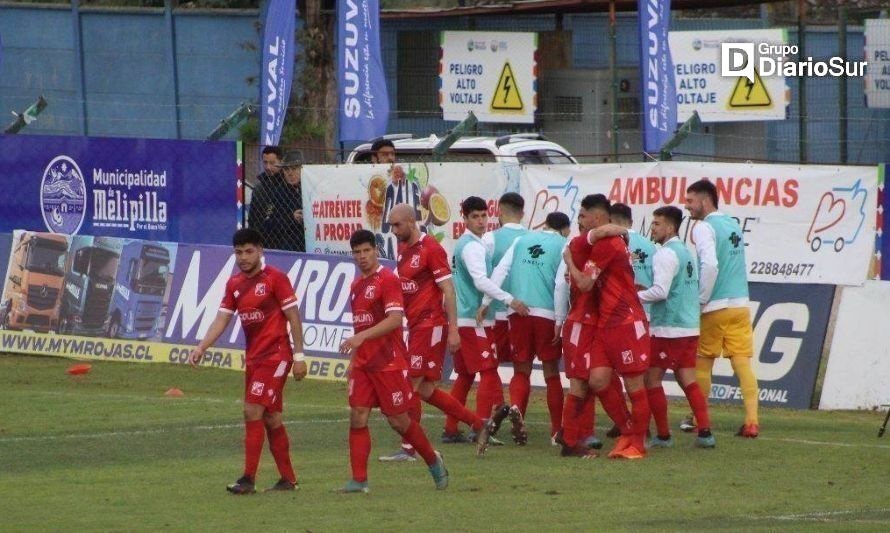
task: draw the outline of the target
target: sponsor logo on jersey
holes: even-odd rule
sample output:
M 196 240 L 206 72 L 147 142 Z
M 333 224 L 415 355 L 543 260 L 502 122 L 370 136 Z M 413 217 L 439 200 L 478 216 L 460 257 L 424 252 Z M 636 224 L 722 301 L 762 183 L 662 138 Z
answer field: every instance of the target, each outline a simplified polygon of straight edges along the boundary
M 258 309 L 252 308 L 239 312 L 239 317 L 243 325 L 247 325 L 257 323 L 263 321 L 265 317 L 264 313 Z
M 362 312 L 353 314 L 353 326 L 368 326 L 373 325 L 374 321 L 374 317 L 371 313 L 367 312 Z
M 417 293 L 418 289 L 417 283 L 413 280 L 403 280 L 401 284 L 403 293 L 409 294 L 413 294 Z

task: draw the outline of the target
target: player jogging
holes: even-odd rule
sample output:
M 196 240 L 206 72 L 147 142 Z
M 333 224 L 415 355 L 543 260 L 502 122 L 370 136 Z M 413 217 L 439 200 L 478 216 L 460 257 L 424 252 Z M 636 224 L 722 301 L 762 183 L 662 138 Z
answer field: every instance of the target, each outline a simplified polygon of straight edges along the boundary
M 686 208 L 692 218 L 698 221 L 692 231 L 699 262 L 701 318 L 700 336 L 696 369 L 696 375 L 700 388 L 707 398 L 710 392 L 714 360 L 719 356 L 729 358 L 734 372 L 739 381 L 746 417 L 736 436 L 755 439 L 759 433 L 758 406 L 758 385 L 751 366 L 753 354 L 753 335 L 750 311 L 743 231 L 735 219 L 718 211 L 718 197 L 715 184 L 702 179 L 686 188 Z
M 484 421 L 448 393 L 439 389 L 436 384 L 441 380 L 446 347 L 452 354 L 460 348 L 455 294 L 446 252 L 436 239 L 420 231 L 413 207 L 406 204 L 398 204 L 390 211 L 389 222 L 392 232 L 399 241 L 397 272 L 401 282 L 408 328 L 407 362 L 410 381 L 415 394 L 410 405 L 409 414 L 414 421 L 421 422 L 421 399 L 449 415 L 467 424 L 478 433 Z M 411 445 L 403 440 L 401 449 L 394 454 L 379 457 L 380 461 L 414 461 L 416 455 Z M 464 435 L 445 434 L 442 440 L 465 441 Z
M 693 256 L 677 234 L 683 218 L 682 210 L 673 206 L 663 206 L 654 211 L 651 226 L 652 240 L 661 245 L 653 259 L 654 282 L 651 287 L 638 293 L 640 300 L 651 305 L 652 358 L 645 379 L 650 408 L 656 423 L 657 434 L 649 441 L 649 448 L 668 448 L 673 446 L 668 419 L 668 408 L 662 382 L 666 370 L 672 370 L 688 401 L 699 424 L 699 433 L 695 446 L 703 448 L 714 448 L 717 442 L 711 433 L 707 401 L 696 381 L 695 370 L 699 331 L 698 276 Z
M 272 267 L 262 265 L 263 244 L 261 235 L 255 229 L 241 229 L 234 233 L 233 243 L 236 260 L 240 272 L 230 278 L 226 284 L 224 296 L 216 317 L 203 339 L 191 353 L 189 359 L 192 366 L 198 366 L 208 349 L 226 329 L 234 314 L 238 314 L 246 339 L 246 362 L 244 403 L 245 437 L 244 441 L 245 463 L 243 476 L 226 488 L 235 495 L 255 493 L 255 479 L 265 435 L 269 440 L 269 446 L 280 475 L 280 480 L 268 490 L 294 490 L 298 488 L 296 476 L 291 463 L 288 434 L 282 422 L 283 393 L 288 374 L 293 366 L 293 377 L 299 382 L 307 375 L 307 367 L 304 359 L 302 329 L 297 301 L 291 284 L 284 273 Z
M 350 409 L 349 449 L 352 477 L 339 492 L 346 493 L 368 493 L 368 460 L 371 449 L 371 439 L 367 421 L 372 408 L 379 407 L 392 428 L 406 440 L 426 462 L 437 489 L 447 489 L 448 475 L 441 454 L 434 450 L 421 426 L 409 417 L 408 410 L 414 394 L 408 379 L 405 359 L 406 349 L 402 336 L 403 298 L 399 278 L 390 270 L 379 264 L 378 251 L 374 234 L 367 230 L 357 230 L 350 239 L 352 254 L 360 273 L 351 285 L 350 296 L 354 334 L 340 345 L 340 352 L 350 354 L 348 385 L 348 398 Z

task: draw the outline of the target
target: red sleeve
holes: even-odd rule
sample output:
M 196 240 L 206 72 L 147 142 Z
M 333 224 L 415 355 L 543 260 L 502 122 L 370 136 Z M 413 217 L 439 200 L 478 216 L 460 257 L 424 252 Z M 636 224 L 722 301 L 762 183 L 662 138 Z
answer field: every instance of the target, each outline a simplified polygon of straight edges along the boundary
M 404 312 L 403 295 L 401 288 L 401 281 L 392 272 L 388 272 L 387 275 L 381 276 L 381 286 L 382 300 L 384 305 L 384 309 L 386 313 L 398 311 L 399 312 Z
M 429 247 L 427 254 L 427 265 L 437 283 L 451 277 L 451 271 L 446 251 L 437 241 L 436 244 Z M 435 240 L 433 237 L 429 236 L 425 238 Z
M 592 247 L 589 256 L 587 264 L 585 264 L 584 272 L 589 275 L 595 278 L 609 265 L 616 256 L 615 238 L 602 239 L 596 242 Z
M 287 310 L 297 305 L 297 299 L 295 295 L 294 290 L 287 277 L 282 273 L 277 273 L 273 279 L 273 292 L 280 305 L 282 310 Z
M 224 295 L 220 307 L 220 311 L 233 315 L 237 308 L 237 305 L 233 289 L 233 278 L 230 278 L 225 285 Z

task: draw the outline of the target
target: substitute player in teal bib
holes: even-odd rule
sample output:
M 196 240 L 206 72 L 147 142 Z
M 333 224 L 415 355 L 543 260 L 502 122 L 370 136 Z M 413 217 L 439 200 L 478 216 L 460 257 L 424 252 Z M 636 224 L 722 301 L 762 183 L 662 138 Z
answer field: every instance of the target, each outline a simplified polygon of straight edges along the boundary
M 698 272 L 692 254 L 677 235 L 683 218 L 682 210 L 673 206 L 664 206 L 654 211 L 651 227 L 651 236 L 660 246 L 653 259 L 653 285 L 637 294 L 641 301 L 651 303 L 652 358 L 645 380 L 650 409 L 655 420 L 657 432 L 649 442 L 649 448 L 668 448 L 674 446 L 668 422 L 667 402 L 662 384 L 663 375 L 671 369 L 684 392 L 699 424 L 699 435 L 695 446 L 712 449 L 717 443 L 711 433 L 707 402 L 696 380 L 696 360 L 700 324 Z
M 521 222 L 524 215 L 524 198 L 515 192 L 508 192 L 501 196 L 499 202 L 499 228 L 483 235 L 482 240 L 491 256 L 493 265 L 497 265 L 516 239 L 529 231 Z M 495 300 L 490 304 L 495 316 L 495 322 L 492 330 L 498 355 L 499 362 L 508 362 L 513 360 L 513 349 L 510 337 L 506 306 L 501 302 Z M 509 288 L 509 276 L 503 286 Z
M 513 368 L 514 372 L 509 388 L 511 412 L 518 411 L 519 415 L 512 415 L 514 441 L 522 445 L 527 442 L 527 432 L 524 426 L 517 423 L 525 418 L 529 400 L 531 383 L 530 376 L 535 356 L 541 361 L 547 389 L 547 399 L 552 435 L 560 430 L 564 396 L 559 371 L 559 339 L 563 316 L 558 324 L 555 319 L 555 289 L 558 282 L 557 273 L 562 262 L 562 254 L 570 228 L 570 219 L 563 213 L 555 212 L 547 215 L 543 231 L 527 232 L 515 241 L 497 265 L 492 276 L 492 282 L 499 283 L 506 279 L 504 286 L 513 296 L 522 300 L 529 308 L 528 317 L 509 312 L 510 333 L 514 348 Z M 487 296 L 483 301 L 483 307 L 489 303 Z
M 632 257 L 634 273 L 634 280 L 637 287 L 645 289 L 651 287 L 653 282 L 653 259 L 656 252 L 656 248 L 652 241 L 632 229 L 633 221 L 631 208 L 627 205 L 622 203 L 615 203 L 610 208 L 610 217 L 611 223 L 626 228 L 628 247 Z M 643 307 L 647 317 L 651 317 L 651 304 L 644 303 Z
M 759 433 L 758 406 L 758 385 L 751 366 L 753 354 L 753 337 L 751 317 L 749 308 L 744 236 L 741 228 L 736 220 L 718 211 L 718 194 L 714 183 L 701 179 L 687 188 L 686 207 L 692 218 L 698 221 L 692 231 L 700 267 L 699 300 L 701 307 L 701 329 L 696 370 L 698 383 L 706 395 L 710 392 L 714 359 L 721 356 L 729 358 L 742 392 L 745 414 L 745 419 L 736 436 L 756 439 Z

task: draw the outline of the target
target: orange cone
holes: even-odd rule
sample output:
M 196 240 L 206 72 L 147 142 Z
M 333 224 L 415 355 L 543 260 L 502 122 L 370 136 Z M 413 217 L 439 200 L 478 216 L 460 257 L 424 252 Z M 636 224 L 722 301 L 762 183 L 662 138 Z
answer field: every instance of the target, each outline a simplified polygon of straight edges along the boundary
M 165 396 L 170 397 L 176 398 L 185 396 L 184 395 L 184 393 L 178 388 L 173 387 L 167 390 L 164 394 Z
M 91 369 L 91 365 L 84 363 L 82 364 L 76 364 L 69 367 L 66 371 L 67 374 L 72 375 L 81 375 L 89 373 Z

